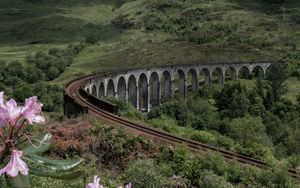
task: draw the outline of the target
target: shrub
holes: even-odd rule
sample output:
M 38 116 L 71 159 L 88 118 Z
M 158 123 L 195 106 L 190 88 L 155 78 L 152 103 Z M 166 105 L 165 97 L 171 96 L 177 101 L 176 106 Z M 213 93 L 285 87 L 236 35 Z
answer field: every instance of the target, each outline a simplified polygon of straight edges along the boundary
M 292 155 L 287 158 L 287 163 L 288 167 L 300 170 L 300 155 Z
M 212 145 L 216 145 L 217 141 L 216 137 L 212 134 L 208 132 L 204 131 L 198 131 L 193 133 L 191 133 L 193 134 L 189 137 L 193 140 L 204 143 L 210 144 Z
M 117 105 L 119 109 L 119 115 L 126 117 L 130 119 L 136 120 L 140 120 L 140 121 L 144 120 L 144 115 L 138 110 L 130 103 L 126 103 L 126 102 L 119 99 L 117 99 L 113 97 L 106 97 L 105 99 Z
M 204 188 L 234 188 L 234 187 L 231 183 L 227 182 L 225 178 L 217 175 L 215 174 L 211 171 L 205 171 L 202 176 L 202 178 L 198 180 L 199 187 Z
M 163 115 L 163 114 L 175 119 L 177 120 L 179 126 L 186 126 L 188 123 L 188 111 L 187 107 L 185 103 L 181 101 L 171 100 L 171 101 L 164 103 L 159 107 L 156 107 L 151 110 L 148 114 L 148 119 L 152 119 L 157 118 Z
M 150 123 L 153 127 L 158 128 L 160 128 L 164 130 L 165 131 L 173 133 L 176 132 L 176 133 L 180 133 L 179 129 L 178 128 L 177 122 L 173 119 L 169 117 L 165 116 L 163 116 L 157 119 L 153 119 L 149 120 L 149 125 Z
M 208 171 L 212 171 L 216 174 L 220 175 L 224 175 L 225 170 L 226 168 L 226 163 L 225 163 L 223 158 L 215 154 L 211 153 L 205 153 L 203 154 L 198 154 L 185 163 L 184 170 L 185 175 L 188 179 L 192 181 L 192 184 L 194 184 L 199 187 L 200 179 L 200 177 L 203 177 L 203 173 L 208 170 Z
M 173 153 L 171 159 L 173 163 L 172 166 L 175 172 L 178 173 L 183 173 L 186 165 L 186 163 L 189 159 L 190 157 L 190 153 L 187 147 L 185 146 L 179 146 L 178 148 L 177 146 Z
M 124 173 L 124 180 L 132 182 L 133 187 L 160 187 L 166 184 L 166 178 L 161 176 L 159 167 L 155 164 L 153 160 L 137 160 L 130 163 L 127 170 Z
M 50 67 L 49 67 L 48 71 L 46 73 L 48 80 L 52 80 L 58 77 L 59 75 L 59 71 L 56 67 L 52 66 Z
M 52 151 L 58 155 L 62 157 L 68 157 L 65 155 L 72 155 L 81 154 L 89 150 L 92 143 L 91 126 L 88 122 L 84 121 L 80 121 L 75 119 L 74 120 L 70 120 L 63 124 L 59 123 L 51 125 L 49 126 L 50 131 L 53 135 L 52 140 Z
M 95 119 L 92 119 L 93 130 L 92 131 L 92 143 L 90 148 L 92 153 L 97 157 L 97 163 L 101 164 L 109 168 L 115 168 L 116 165 L 118 168 L 123 169 L 127 166 L 128 162 L 135 159 L 139 157 L 143 157 L 151 150 L 153 150 L 152 143 L 140 136 L 132 136 L 128 134 L 124 130 L 120 129 L 115 129 L 102 123 Z
M 14 89 L 13 94 L 13 99 L 14 97 L 17 101 L 21 101 L 25 99 L 25 98 L 29 98 L 29 97 L 34 95 L 32 87 L 28 84 L 25 84 L 24 82 L 24 84 Z
M 273 172 L 269 170 L 268 171 L 266 170 L 267 171 L 262 171 L 259 175 L 257 179 L 257 182 L 263 187 L 276 187 L 280 188 L 282 187 L 287 188 L 291 188 L 295 187 L 295 186 L 290 179 L 287 174 L 287 173 L 281 170 L 275 170 L 275 172 Z
M 217 94 L 216 94 L 215 98 L 218 109 L 221 113 L 222 117 L 227 117 L 231 118 L 240 117 L 244 117 L 248 112 L 250 106 L 250 102 L 247 95 L 247 89 L 239 83 L 234 83 L 236 84 L 225 84 L 224 89 L 223 87 L 222 91 Z
M 188 108 L 192 115 L 192 117 L 190 114 L 190 120 L 191 126 L 195 128 L 196 129 L 212 129 L 217 130 L 219 126 L 220 123 L 219 116 L 215 107 L 211 104 L 209 100 L 200 98 L 200 97 L 195 95 L 188 97 L 188 98 L 186 103 Z
M 271 146 L 271 144 L 270 140 L 266 134 L 266 129 L 263 123 L 262 124 L 262 119 L 257 117 L 245 116 L 247 117 L 233 119 L 230 123 L 229 131 L 227 133 L 229 136 L 236 140 L 240 143 L 245 147 L 251 147 L 251 145 L 256 144 L 254 143 L 259 144 L 263 143 L 267 146 Z

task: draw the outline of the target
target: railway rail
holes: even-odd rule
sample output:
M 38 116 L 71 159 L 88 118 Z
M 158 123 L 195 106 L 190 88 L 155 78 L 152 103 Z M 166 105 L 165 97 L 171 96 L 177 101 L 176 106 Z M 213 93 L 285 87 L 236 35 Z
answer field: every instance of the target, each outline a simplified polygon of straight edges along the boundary
M 236 161 L 240 163 L 258 167 L 262 169 L 267 169 L 271 167 L 266 162 L 238 154 L 222 149 L 216 147 L 201 143 L 191 140 L 177 136 L 171 134 L 161 130 L 153 128 L 144 124 L 129 120 L 118 116 L 103 109 L 98 105 L 94 104 L 94 101 L 90 99 L 89 95 L 84 95 L 83 84 L 95 75 L 89 75 L 73 80 L 66 85 L 65 85 L 64 89 L 65 101 L 66 97 L 70 99 L 78 106 L 82 108 L 84 113 L 87 113 L 97 117 L 104 121 L 123 127 L 130 129 L 153 138 L 173 144 L 186 144 L 191 150 L 198 151 L 211 151 L 216 152 L 222 155 L 226 160 Z M 295 170 L 290 169 L 288 172 L 291 177 L 300 180 L 300 174 Z

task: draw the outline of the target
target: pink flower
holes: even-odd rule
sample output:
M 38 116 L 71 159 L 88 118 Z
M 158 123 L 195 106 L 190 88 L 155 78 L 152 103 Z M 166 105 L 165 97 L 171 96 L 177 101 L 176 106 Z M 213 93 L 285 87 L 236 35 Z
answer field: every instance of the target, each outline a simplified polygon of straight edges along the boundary
M 86 187 L 87 188 L 103 188 L 105 187 L 99 184 L 100 178 L 98 176 L 94 176 L 94 182 L 93 183 L 89 183 Z
M 37 97 L 35 96 L 33 97 L 28 98 L 25 100 L 25 104 L 21 111 L 21 115 L 23 115 L 26 120 L 27 120 L 29 124 L 36 123 L 43 123 L 45 122 L 45 118 L 41 115 L 42 109 L 42 104 L 38 102 Z
M 15 125 L 15 124 L 19 117 L 20 116 L 21 108 L 17 106 L 17 104 L 15 100 L 13 99 L 11 99 L 4 104 L 4 101 L 3 96 L 4 92 L 0 92 L 0 128 L 3 127 L 7 126 L 8 124 L 11 125 Z
M 11 159 L 8 163 L 4 168 L 0 170 L 0 175 L 4 174 L 5 172 L 8 176 L 12 177 L 16 177 L 17 176 L 19 172 L 24 175 L 28 175 L 29 168 L 28 167 L 26 163 L 21 159 L 22 155 L 22 151 L 14 150 L 13 150 L 11 154 Z

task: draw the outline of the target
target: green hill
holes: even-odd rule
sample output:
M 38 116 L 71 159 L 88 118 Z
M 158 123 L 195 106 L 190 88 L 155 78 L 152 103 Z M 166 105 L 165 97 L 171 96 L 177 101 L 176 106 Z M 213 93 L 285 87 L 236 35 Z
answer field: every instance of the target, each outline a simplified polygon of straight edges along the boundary
M 278 1 L 274 0 L 265 1 L 253 0 L 242 1 L 236 0 L 148 0 L 117 0 L 113 1 L 103 0 L 91 0 L 87 1 L 79 0 L 60 1 L 54 0 L 18 0 L 13 3 L 8 1 L 0 1 L 0 59 L 7 61 L 16 60 L 23 61 L 28 54 L 41 50 L 46 51 L 56 46 L 64 46 L 91 38 L 98 43 L 86 47 L 80 54 L 75 57 L 75 62 L 55 81 L 60 82 L 70 79 L 79 74 L 92 72 L 116 67 L 141 66 L 153 64 L 208 62 L 243 61 L 277 60 L 282 58 L 285 54 L 299 50 L 300 36 L 300 3 L 295 0 Z

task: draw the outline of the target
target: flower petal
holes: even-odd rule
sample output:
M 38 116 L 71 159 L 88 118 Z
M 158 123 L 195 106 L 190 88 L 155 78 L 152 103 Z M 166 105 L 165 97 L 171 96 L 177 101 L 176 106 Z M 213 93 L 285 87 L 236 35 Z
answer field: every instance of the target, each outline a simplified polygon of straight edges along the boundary
M 17 176 L 19 172 L 24 175 L 28 175 L 29 168 L 28 167 L 26 163 L 21 159 L 22 153 L 22 151 L 14 150 L 13 150 L 11 154 L 11 158 L 7 165 L 2 169 L 0 171 L 0 175 L 2 175 L 4 173 L 11 177 L 15 177 Z
M 22 110 L 21 109 L 21 113 L 28 122 L 29 124 L 36 123 L 44 123 L 45 121 L 45 119 L 42 115 L 41 117 L 42 107 L 43 106 L 42 104 L 38 102 L 36 95 L 25 100 L 25 104 Z

